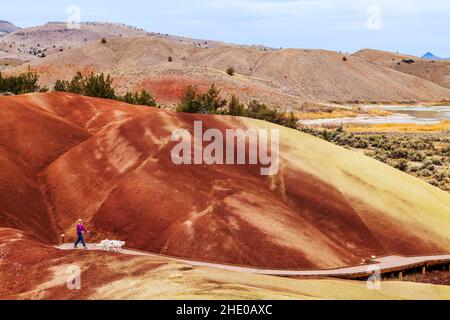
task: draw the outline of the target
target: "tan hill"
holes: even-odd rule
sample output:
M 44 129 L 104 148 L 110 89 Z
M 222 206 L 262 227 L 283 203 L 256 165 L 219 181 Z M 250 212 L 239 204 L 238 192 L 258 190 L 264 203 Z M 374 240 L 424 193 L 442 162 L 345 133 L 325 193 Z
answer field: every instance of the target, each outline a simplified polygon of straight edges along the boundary
M 404 55 L 396 53 L 375 50 L 363 49 L 352 55 L 391 69 L 418 77 L 435 83 L 446 88 L 450 88 L 450 60 L 433 60 L 416 57 L 417 56 Z M 406 60 L 413 60 L 414 62 L 409 62 Z
M 121 37 L 129 37 L 146 36 L 152 38 L 160 38 L 183 43 L 199 47 L 212 47 L 218 45 L 220 42 L 194 39 L 150 32 L 131 26 L 117 23 L 97 22 L 86 22 L 80 23 L 80 28 L 72 28 L 65 22 L 50 22 L 44 25 L 20 29 L 9 26 L 10 33 L 0 39 L 0 58 L 20 59 L 24 63 L 40 58 L 43 54 L 47 56 L 66 50 L 71 50 L 81 45 L 106 39 Z
M 176 103 L 187 84 L 195 84 L 204 89 L 214 82 L 221 87 L 226 95 L 237 94 L 244 100 L 256 99 L 284 107 L 300 107 L 304 101 L 323 102 L 336 101 L 340 102 L 355 101 L 394 101 L 415 100 L 438 101 L 450 98 L 450 90 L 419 78 L 376 65 L 358 57 L 347 56 L 345 62 L 342 54 L 330 51 L 290 49 L 282 50 L 265 50 L 228 45 L 215 46 L 206 48 L 173 40 L 151 37 L 110 39 L 105 45 L 98 41 L 53 55 L 44 59 L 32 62 L 31 66 L 41 74 L 43 83 L 52 86 L 56 79 L 70 79 L 77 70 L 85 72 L 103 72 L 111 74 L 116 80 L 115 84 L 121 93 L 129 90 L 150 89 L 161 103 Z M 230 66 L 234 67 L 237 73 L 233 78 L 224 72 Z M 11 71 L 14 72 L 23 71 L 28 65 L 24 65 Z M 167 60 L 170 56 L 174 59 L 171 63 Z
M 391 253 L 411 255 L 416 254 L 447 253 L 450 249 L 450 195 L 428 184 L 372 159 L 333 145 L 298 131 L 251 119 L 174 113 L 169 111 L 62 93 L 0 97 L 0 150 L 3 161 L 0 179 L 0 226 L 23 230 L 46 242 L 55 242 L 62 232 L 71 240 L 75 221 L 82 217 L 94 233 L 92 240 L 117 238 L 125 240 L 130 247 L 164 254 L 201 260 L 271 268 L 331 268 L 359 264 L 362 258 Z M 174 129 L 184 128 L 192 132 L 195 120 L 203 121 L 203 128 L 280 129 L 280 171 L 275 177 L 260 176 L 260 165 L 194 165 L 176 166 L 169 158 L 175 143 L 169 140 Z
M 0 228 L 0 243 L 2 250 L 2 258 L 0 262 L 0 299 L 47 299 L 52 300 L 109 299 L 113 300 L 132 299 L 193 299 L 294 299 L 298 300 L 325 299 L 411 299 L 444 300 L 450 298 L 450 287 L 391 281 L 384 282 L 380 290 L 369 290 L 365 282 L 326 279 L 304 280 L 257 275 L 200 267 L 195 267 L 165 258 L 127 256 L 101 252 L 73 252 L 61 251 L 33 240 L 26 234 L 14 229 Z M 82 290 L 68 290 L 67 285 L 69 266 L 78 265 L 82 269 L 81 280 Z
M 46 56 L 65 50 L 70 50 L 78 46 L 94 41 L 99 41 L 104 38 L 124 37 L 135 36 L 142 36 L 148 34 L 143 30 L 122 24 L 93 22 L 91 23 L 81 23 L 79 29 L 72 29 L 64 22 L 51 22 L 44 25 L 14 30 L 10 33 L 0 38 L 0 57 L 21 59 L 24 62 L 35 60 L 41 57 L 42 53 Z

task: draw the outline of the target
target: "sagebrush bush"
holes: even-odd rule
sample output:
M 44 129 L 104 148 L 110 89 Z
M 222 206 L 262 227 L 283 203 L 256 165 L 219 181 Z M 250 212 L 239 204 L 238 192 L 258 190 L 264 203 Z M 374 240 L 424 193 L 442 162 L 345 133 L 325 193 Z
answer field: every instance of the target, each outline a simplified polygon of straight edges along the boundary
M 117 95 L 112 85 L 113 79 L 108 75 L 105 76 L 103 73 L 97 75 L 92 73 L 84 77 L 81 72 L 77 72 L 75 76 L 70 81 L 62 80 L 56 80 L 53 91 L 59 92 L 69 92 L 82 95 L 122 101 L 130 104 L 151 106 L 156 107 L 157 103 L 151 94 L 145 90 L 138 92 L 129 92 L 122 96 L 117 96 Z

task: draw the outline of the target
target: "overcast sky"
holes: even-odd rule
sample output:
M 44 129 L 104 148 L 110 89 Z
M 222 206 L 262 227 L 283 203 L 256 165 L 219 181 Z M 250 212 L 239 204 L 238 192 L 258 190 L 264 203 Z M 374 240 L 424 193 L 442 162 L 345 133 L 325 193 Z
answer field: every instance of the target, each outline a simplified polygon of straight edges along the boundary
M 66 9 L 71 5 L 77 5 L 81 10 L 81 21 L 101 21 L 120 22 L 136 26 L 151 31 L 207 39 L 246 44 L 262 44 L 274 47 L 293 48 L 319 48 L 352 52 L 362 48 L 371 48 L 420 55 L 430 51 L 439 56 L 450 57 L 450 5 L 448 0 L 252 0 L 162 0 L 158 1 L 146 0 L 68 0 L 9 1 L 3 0 L 0 19 L 11 21 L 21 27 L 37 25 L 50 21 L 66 21 L 69 16 Z

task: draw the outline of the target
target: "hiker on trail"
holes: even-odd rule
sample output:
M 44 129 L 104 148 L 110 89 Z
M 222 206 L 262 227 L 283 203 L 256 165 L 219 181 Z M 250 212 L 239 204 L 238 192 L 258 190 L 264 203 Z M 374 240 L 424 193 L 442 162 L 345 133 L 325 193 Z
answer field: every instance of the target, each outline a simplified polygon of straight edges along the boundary
M 85 243 L 85 241 L 83 233 L 85 232 L 89 232 L 85 227 L 83 224 L 83 220 L 79 219 L 76 227 L 77 237 L 77 239 L 74 245 L 74 249 L 75 247 L 76 249 L 80 241 L 85 249 L 88 249 Z

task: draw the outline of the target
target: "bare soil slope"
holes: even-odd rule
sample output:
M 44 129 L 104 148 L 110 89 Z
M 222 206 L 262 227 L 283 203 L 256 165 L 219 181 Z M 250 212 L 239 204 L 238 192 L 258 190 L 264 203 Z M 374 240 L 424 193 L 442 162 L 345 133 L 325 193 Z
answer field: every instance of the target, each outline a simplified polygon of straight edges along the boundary
M 397 101 L 412 100 L 439 101 L 443 99 L 450 99 L 450 90 L 428 81 L 383 67 L 354 56 L 346 56 L 332 51 L 295 49 L 277 50 L 267 50 L 229 45 L 224 45 L 209 47 L 199 47 L 195 44 L 154 37 L 114 38 L 104 44 L 98 41 L 33 62 L 31 66 L 41 74 L 43 83 L 51 87 L 57 79 L 70 79 L 78 69 L 84 73 L 93 72 L 104 72 L 112 75 L 116 80 L 115 85 L 121 93 L 130 90 L 148 89 L 154 93 L 159 101 L 165 103 L 176 103 L 187 84 L 195 84 L 205 88 L 214 83 L 223 89 L 225 95 L 237 94 L 245 101 L 255 99 L 284 107 L 300 107 L 304 101 L 326 102 L 371 101 Z M 231 77 L 224 72 L 230 66 L 235 68 L 237 75 Z M 11 70 L 16 73 L 25 70 L 26 65 Z M 172 64 L 168 61 L 169 55 L 173 60 Z
M 20 29 L 14 29 L 10 28 L 10 33 L 0 38 L 0 57 L 21 59 L 24 62 L 26 62 L 38 59 L 43 52 L 46 57 L 62 50 L 70 50 L 78 46 L 95 41 L 99 41 L 104 38 L 106 39 L 118 37 L 143 36 L 148 33 L 143 30 L 122 24 L 110 23 L 82 23 L 80 28 L 69 28 L 67 23 L 63 22 L 51 22 L 44 25 Z
M 450 88 L 450 60 L 435 60 L 425 59 L 413 56 L 405 55 L 382 51 L 365 49 L 357 52 L 352 55 L 367 60 L 391 69 L 415 76 L 435 83 L 443 87 Z M 406 63 L 402 60 L 408 60 L 410 59 L 415 61 L 412 63 Z

